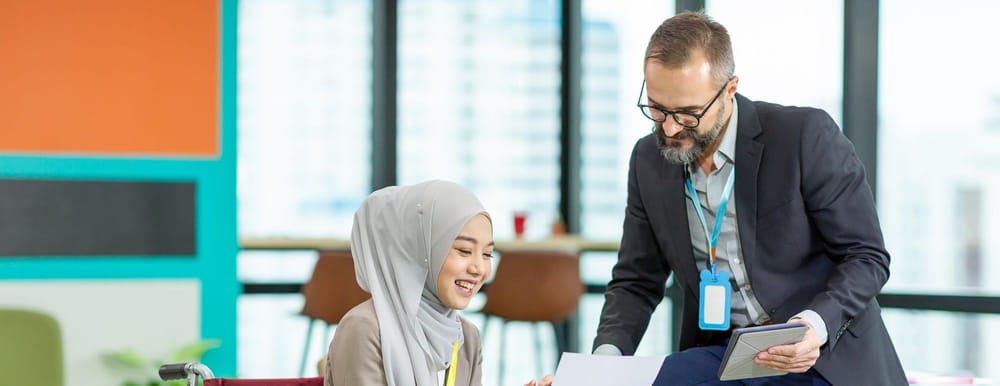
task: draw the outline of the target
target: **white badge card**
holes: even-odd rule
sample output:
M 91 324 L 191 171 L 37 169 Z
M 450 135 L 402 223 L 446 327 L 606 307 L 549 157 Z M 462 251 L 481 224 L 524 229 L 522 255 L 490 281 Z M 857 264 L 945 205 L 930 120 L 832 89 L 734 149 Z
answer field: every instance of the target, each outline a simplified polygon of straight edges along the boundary
M 728 271 L 722 270 L 718 271 L 714 274 L 710 271 L 706 269 L 701 271 L 700 276 L 699 319 L 699 328 L 703 330 L 728 330 L 730 326 L 731 296 L 732 291 Z

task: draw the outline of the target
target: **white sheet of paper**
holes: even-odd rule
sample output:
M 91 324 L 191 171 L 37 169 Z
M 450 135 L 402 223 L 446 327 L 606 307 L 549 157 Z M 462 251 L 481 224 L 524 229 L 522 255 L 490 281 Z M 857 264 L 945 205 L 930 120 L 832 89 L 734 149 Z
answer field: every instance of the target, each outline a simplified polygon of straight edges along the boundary
M 650 386 L 654 381 L 662 365 L 665 356 L 616 356 L 583 354 L 567 352 L 563 353 L 553 379 L 553 386 L 605 386 L 609 385 L 622 386 Z

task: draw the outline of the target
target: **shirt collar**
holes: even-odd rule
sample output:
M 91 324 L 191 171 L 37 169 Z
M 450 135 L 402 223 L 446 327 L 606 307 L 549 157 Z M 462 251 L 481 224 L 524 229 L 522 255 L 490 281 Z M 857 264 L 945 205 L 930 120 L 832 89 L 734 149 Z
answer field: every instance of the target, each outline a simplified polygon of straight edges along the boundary
M 714 155 L 714 161 L 717 167 L 721 168 L 727 161 L 735 164 L 735 157 L 736 137 L 738 117 L 738 107 L 735 98 L 731 98 L 732 114 L 728 123 L 726 129 L 719 147 Z
M 735 97 L 731 99 L 732 113 L 724 133 L 719 147 L 713 156 L 713 160 L 717 169 L 721 169 L 727 162 L 735 165 L 735 159 L 736 135 L 738 124 L 738 107 Z M 697 163 L 691 163 L 689 172 L 694 173 L 698 170 Z

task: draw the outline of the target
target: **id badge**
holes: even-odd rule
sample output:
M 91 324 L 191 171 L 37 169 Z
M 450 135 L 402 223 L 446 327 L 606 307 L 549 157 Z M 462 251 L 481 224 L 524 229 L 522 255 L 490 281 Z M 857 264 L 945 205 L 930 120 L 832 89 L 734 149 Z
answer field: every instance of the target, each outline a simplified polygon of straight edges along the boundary
M 701 271 L 700 276 L 699 319 L 699 328 L 703 330 L 728 330 L 730 326 L 731 296 L 732 292 L 728 271 L 720 270 L 714 275 L 706 269 Z

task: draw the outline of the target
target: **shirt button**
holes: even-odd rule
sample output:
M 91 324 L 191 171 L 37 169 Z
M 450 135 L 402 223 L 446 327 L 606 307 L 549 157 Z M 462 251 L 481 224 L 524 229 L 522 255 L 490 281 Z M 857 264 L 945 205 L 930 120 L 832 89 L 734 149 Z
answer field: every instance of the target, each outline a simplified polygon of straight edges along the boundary
M 740 259 L 736 258 L 734 258 L 733 261 L 734 264 L 738 264 L 740 263 Z
M 751 290 L 751 286 L 748 284 L 747 284 L 742 287 L 745 291 L 749 291 Z

